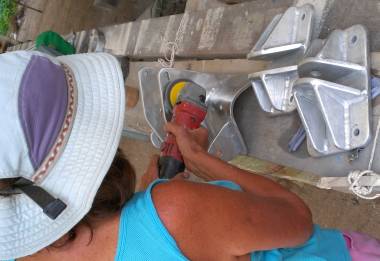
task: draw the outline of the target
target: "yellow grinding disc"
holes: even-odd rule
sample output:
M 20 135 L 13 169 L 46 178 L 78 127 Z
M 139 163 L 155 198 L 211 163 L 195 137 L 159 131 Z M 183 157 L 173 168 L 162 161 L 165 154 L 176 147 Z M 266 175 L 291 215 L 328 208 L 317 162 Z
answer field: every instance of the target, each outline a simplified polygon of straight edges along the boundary
M 170 94 L 170 102 L 173 107 L 174 107 L 177 102 L 177 100 L 181 91 L 186 85 L 189 82 L 183 81 L 179 81 L 181 82 L 178 82 L 171 87 Z

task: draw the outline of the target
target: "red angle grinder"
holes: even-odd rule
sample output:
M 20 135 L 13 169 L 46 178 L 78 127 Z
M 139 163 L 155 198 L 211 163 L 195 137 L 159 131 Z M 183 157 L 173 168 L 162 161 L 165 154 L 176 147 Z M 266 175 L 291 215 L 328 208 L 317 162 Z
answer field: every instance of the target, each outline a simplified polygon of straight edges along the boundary
M 165 107 L 169 108 L 172 112 L 171 122 L 175 123 L 182 126 L 187 129 L 191 130 L 199 128 L 207 115 L 206 96 L 206 92 L 204 88 L 192 82 L 185 80 L 181 80 L 170 84 L 166 89 L 165 96 Z M 170 179 L 181 173 L 185 170 L 184 160 L 176 142 L 175 136 L 169 133 L 168 133 L 166 138 L 161 147 L 161 153 L 159 161 L 159 177 L 163 179 Z

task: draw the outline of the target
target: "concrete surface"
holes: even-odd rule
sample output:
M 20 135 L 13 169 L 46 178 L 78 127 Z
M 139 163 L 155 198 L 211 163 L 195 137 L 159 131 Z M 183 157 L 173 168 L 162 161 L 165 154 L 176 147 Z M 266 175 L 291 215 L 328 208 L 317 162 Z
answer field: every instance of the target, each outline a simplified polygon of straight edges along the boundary
M 160 57 L 166 53 L 168 42 L 176 42 L 178 49 L 175 55 L 180 58 L 245 58 L 256 42 L 264 29 L 275 15 L 282 13 L 290 6 L 297 2 L 297 5 L 312 4 L 315 10 L 315 29 L 312 37 L 317 38 L 330 8 L 331 0 L 289 0 L 277 1 L 257 0 L 235 5 L 228 5 L 216 0 L 203 1 L 199 0 L 190 0 L 187 4 L 186 13 L 127 23 L 99 28 L 105 35 L 106 43 L 105 47 L 108 52 L 118 55 L 138 59 L 151 59 Z
M 331 5 L 329 13 L 326 16 L 325 23 L 322 28 L 321 37 L 326 38 L 329 33 L 333 30 L 338 28 L 343 29 L 347 28 L 356 24 L 360 24 L 364 25 L 367 29 L 369 33 L 370 37 L 370 45 L 372 51 L 380 51 L 380 32 L 379 28 L 380 22 L 380 1 L 376 0 L 331 0 Z
M 116 55 L 125 56 L 137 59 L 150 59 L 161 57 L 167 50 L 167 42 L 176 42 L 178 46 L 177 57 L 184 58 L 214 58 L 218 57 L 225 58 L 231 57 L 238 58 L 245 58 L 247 53 L 251 50 L 253 46 L 266 26 L 272 19 L 274 15 L 281 13 L 293 4 L 293 0 L 286 0 L 273 2 L 271 1 L 260 0 L 234 5 L 227 5 L 217 8 L 200 11 L 194 11 L 175 15 L 105 27 L 100 30 L 105 34 L 106 42 L 105 48 L 110 52 Z
M 368 234 L 376 238 L 380 239 L 380 227 L 379 223 L 380 217 L 380 208 L 379 206 L 380 200 L 372 201 L 367 201 L 359 199 L 355 196 L 331 190 L 322 190 L 306 184 L 282 180 L 278 182 L 283 185 L 301 197 L 308 205 L 311 209 L 313 214 L 314 222 L 324 227 L 339 229 L 345 231 L 354 231 Z
M 71 31 L 78 31 L 98 26 L 102 26 L 132 20 L 137 16 L 134 10 L 141 10 L 144 3 L 149 1 L 141 0 L 131 1 L 125 0 L 120 8 L 113 12 L 106 12 L 102 10 L 97 10 L 92 7 L 92 0 L 67 0 L 63 1 L 55 0 L 31 0 L 27 2 L 33 6 L 43 8 L 44 13 L 41 17 L 36 14 L 32 14 L 29 20 L 23 26 L 20 36 L 26 39 L 33 39 L 40 32 L 45 30 L 52 29 L 62 33 L 67 33 Z M 359 231 L 380 238 L 380 224 L 379 226 L 380 214 L 379 201 L 365 201 L 357 200 L 354 196 L 333 191 L 325 191 L 306 185 L 282 180 L 281 183 L 302 197 L 308 204 L 311 208 L 316 222 L 325 227 L 333 227 L 341 229 Z M 149 143 L 127 139 L 122 139 L 121 146 L 136 169 L 138 176 L 141 176 L 149 162 L 150 155 L 158 152 Z
M 125 154 L 128 159 L 132 164 L 136 172 L 137 176 L 137 187 L 139 187 L 141 177 L 145 172 L 150 162 L 151 157 L 155 154 L 159 154 L 159 151 L 152 146 L 150 142 L 141 141 L 125 138 L 123 138 L 121 142 L 120 147 Z
M 43 14 L 30 10 L 25 11 L 25 21 L 20 30 L 18 37 L 18 41 L 34 40 L 39 33 L 48 30 L 53 30 L 59 33 L 64 34 L 109 25 L 123 23 L 137 19 L 154 0 L 125 0 L 119 1 L 119 5 L 112 11 L 93 6 L 94 0 L 26 0 L 27 4 L 43 11 Z

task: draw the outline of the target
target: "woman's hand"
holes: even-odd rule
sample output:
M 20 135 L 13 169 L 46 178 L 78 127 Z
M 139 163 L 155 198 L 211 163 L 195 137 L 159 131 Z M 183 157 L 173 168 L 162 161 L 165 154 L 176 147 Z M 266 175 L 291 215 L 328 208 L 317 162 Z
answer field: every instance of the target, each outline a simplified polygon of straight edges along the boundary
M 188 130 L 181 126 L 177 124 L 173 123 L 167 123 L 165 126 L 165 130 L 175 136 L 178 147 L 182 154 L 187 169 L 192 172 L 199 177 L 204 178 L 201 172 L 197 168 L 197 159 L 201 154 L 206 153 L 207 155 L 208 143 L 208 132 L 206 128 L 201 128 L 194 130 Z
M 149 165 L 146 171 L 142 177 L 141 180 L 138 190 L 139 191 L 143 191 L 147 189 L 150 184 L 159 178 L 158 173 L 159 171 L 158 166 L 159 156 L 154 154 L 151 158 Z M 188 179 L 190 174 L 186 173 L 180 173 L 173 179 Z

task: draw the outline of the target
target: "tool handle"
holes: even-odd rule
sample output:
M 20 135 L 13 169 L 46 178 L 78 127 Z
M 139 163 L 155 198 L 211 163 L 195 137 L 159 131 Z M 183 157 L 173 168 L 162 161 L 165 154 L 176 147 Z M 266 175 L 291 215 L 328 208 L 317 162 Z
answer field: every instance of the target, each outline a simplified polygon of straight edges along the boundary
M 170 179 L 174 177 L 185 170 L 185 166 L 183 158 L 178 146 L 176 142 L 175 136 L 169 133 L 166 138 L 161 148 L 161 155 L 159 161 L 159 178 Z M 174 107 L 173 116 L 171 122 L 174 122 L 190 130 L 199 128 L 206 116 L 207 110 L 196 105 L 190 102 L 182 102 Z

